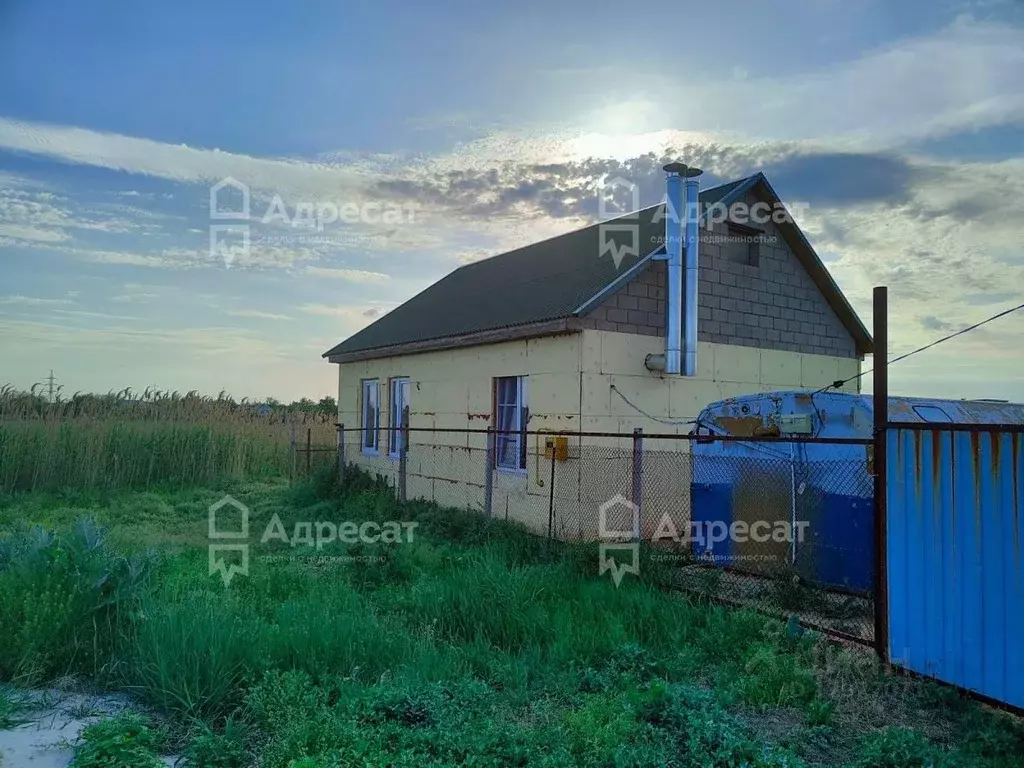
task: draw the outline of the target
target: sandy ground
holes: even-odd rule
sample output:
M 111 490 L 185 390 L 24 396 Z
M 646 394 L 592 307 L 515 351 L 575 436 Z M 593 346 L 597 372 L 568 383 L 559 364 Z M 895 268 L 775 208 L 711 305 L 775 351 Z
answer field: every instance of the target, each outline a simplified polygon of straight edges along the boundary
M 93 695 L 52 690 L 25 692 L 39 708 L 24 715 L 26 723 L 10 730 L 0 730 L 0 768 L 66 768 L 72 760 L 74 743 L 84 728 L 97 721 L 115 714 L 132 705 L 128 697 L 117 695 Z M 164 761 L 167 766 L 174 766 L 178 758 L 165 756 Z

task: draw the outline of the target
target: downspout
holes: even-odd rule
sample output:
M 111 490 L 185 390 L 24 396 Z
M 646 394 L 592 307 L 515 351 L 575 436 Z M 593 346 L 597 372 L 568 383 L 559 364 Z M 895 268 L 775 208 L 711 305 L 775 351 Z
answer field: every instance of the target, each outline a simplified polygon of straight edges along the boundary
M 690 168 L 681 162 L 665 164 L 667 196 L 665 215 L 665 256 L 659 257 L 667 262 L 666 304 L 666 340 L 665 353 L 647 355 L 644 365 L 650 370 L 676 375 L 689 371 L 686 365 L 692 365 L 692 370 L 696 371 L 696 299 L 690 299 L 690 253 L 693 260 L 693 297 L 697 290 L 697 269 L 696 265 L 699 216 L 698 195 L 700 169 Z M 686 265 L 686 301 L 684 305 L 684 250 L 687 252 Z M 692 325 L 693 345 L 688 342 Z M 687 201 L 692 191 L 693 205 Z M 691 305 L 693 309 L 693 320 L 689 319 Z M 687 247 L 690 237 L 695 245 Z M 684 321 L 684 306 L 688 315 Z M 692 361 L 683 365 L 691 357 Z

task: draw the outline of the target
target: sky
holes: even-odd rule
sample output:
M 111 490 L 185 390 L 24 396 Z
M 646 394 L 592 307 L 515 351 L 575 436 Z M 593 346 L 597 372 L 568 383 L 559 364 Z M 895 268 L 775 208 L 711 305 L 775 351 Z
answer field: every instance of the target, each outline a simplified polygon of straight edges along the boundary
M 335 394 L 336 368 L 320 358 L 326 350 L 462 264 L 596 222 L 600 184 L 615 176 L 637 183 L 643 206 L 660 202 L 665 158 L 680 158 L 705 169 L 705 186 L 762 171 L 798 214 L 798 222 L 869 329 L 873 285 L 889 285 L 891 351 L 894 356 L 1024 301 L 1024 7 L 1020 0 L 797 0 L 784 4 L 649 1 L 640 6 L 577 0 L 478 3 L 457 0 L 373 2 L 97 2 L 0 0 L 0 345 L 0 382 L 27 389 L 53 371 L 66 392 L 154 388 L 286 400 Z M 1024 311 L 893 366 L 889 386 L 894 394 L 1024 400 Z M 231 178 L 212 200 L 210 187 Z

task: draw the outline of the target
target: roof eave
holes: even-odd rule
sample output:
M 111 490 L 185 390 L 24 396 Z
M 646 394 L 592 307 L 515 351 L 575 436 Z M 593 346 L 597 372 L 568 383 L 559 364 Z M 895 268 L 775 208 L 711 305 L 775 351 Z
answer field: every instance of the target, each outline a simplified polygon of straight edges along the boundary
M 454 336 L 448 336 L 348 352 L 338 352 L 331 350 L 323 356 L 331 363 L 342 364 L 449 349 L 453 349 L 569 333 L 575 333 L 583 329 L 577 317 L 562 317 L 515 326 L 492 329 Z

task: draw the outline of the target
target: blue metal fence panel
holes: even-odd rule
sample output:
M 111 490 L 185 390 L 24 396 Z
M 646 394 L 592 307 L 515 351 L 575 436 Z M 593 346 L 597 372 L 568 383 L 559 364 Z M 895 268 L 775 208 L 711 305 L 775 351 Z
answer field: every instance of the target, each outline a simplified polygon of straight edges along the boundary
M 1019 432 L 892 429 L 888 430 L 887 558 L 891 660 L 907 668 L 1018 707 L 1024 707 L 1024 510 L 1024 434 Z

